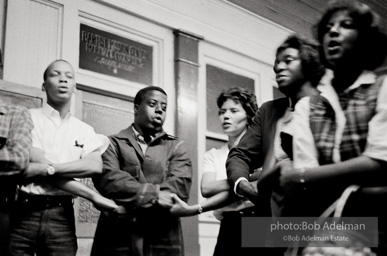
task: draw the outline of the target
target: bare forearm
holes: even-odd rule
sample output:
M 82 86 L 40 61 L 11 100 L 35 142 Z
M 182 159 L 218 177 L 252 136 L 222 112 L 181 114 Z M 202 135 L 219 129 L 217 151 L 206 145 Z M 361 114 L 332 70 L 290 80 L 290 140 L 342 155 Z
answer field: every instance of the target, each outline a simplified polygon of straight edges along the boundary
M 368 186 L 379 185 L 385 181 L 385 176 L 386 176 L 384 168 L 386 167 L 386 163 L 381 161 L 375 160 L 365 156 L 362 156 L 335 164 L 326 165 L 313 168 L 309 168 L 305 170 L 305 179 L 308 183 L 313 184 L 319 184 L 340 183 L 344 185 L 356 184 Z
M 86 159 L 83 159 L 79 160 L 67 163 L 59 164 L 52 164 L 55 169 L 55 176 L 59 177 L 70 178 L 83 178 L 92 176 L 96 174 L 100 174 L 102 171 L 102 163 L 101 161 L 97 161 Z
M 210 197 L 205 200 L 204 202 L 200 203 L 200 204 L 203 209 L 203 211 L 208 211 L 217 209 L 227 205 L 230 203 L 229 196 L 230 196 L 230 192 L 228 191 L 222 191 Z
M 217 209 L 228 204 L 229 204 L 229 192 L 227 191 L 223 191 L 209 198 L 203 202 L 199 204 L 191 205 L 189 205 L 183 201 L 176 195 L 172 195 L 172 198 L 175 202 L 170 209 L 171 213 L 177 216 L 192 216 L 200 213 L 201 212 L 209 211 L 215 209 Z
M 58 179 L 54 178 L 50 180 L 50 183 L 54 186 L 62 190 L 77 196 L 79 196 L 86 199 L 90 201 L 94 204 L 97 204 L 99 208 L 102 208 L 107 210 L 111 209 L 115 209 L 117 206 L 114 201 L 107 199 L 103 197 L 98 193 L 92 189 L 88 187 L 82 183 L 74 180 L 72 179 Z
M 41 149 L 37 148 L 31 148 L 30 153 L 31 163 L 35 163 L 33 167 L 34 172 L 29 172 L 32 174 L 42 176 L 46 176 L 46 170 L 49 163 L 55 168 L 55 177 L 68 178 L 68 179 L 89 177 L 95 174 L 102 173 L 102 160 L 100 154 L 96 151 L 89 154 L 84 158 L 77 160 L 65 163 L 53 163 L 46 158 L 45 159 L 44 153 Z M 40 171 L 35 170 L 36 168 L 40 168 Z M 41 165 L 37 165 L 38 162 Z
M 215 180 L 217 181 L 206 182 L 202 182 L 201 189 L 201 190 L 203 197 L 208 198 L 213 196 L 221 192 L 230 190 L 230 188 L 229 184 L 227 180 Z
M 89 200 L 91 200 L 96 192 L 79 182 L 72 179 L 64 179 L 66 178 L 60 179 L 56 178 L 52 178 L 50 181 L 51 185 L 52 185 L 62 190 L 77 196 L 79 196 Z

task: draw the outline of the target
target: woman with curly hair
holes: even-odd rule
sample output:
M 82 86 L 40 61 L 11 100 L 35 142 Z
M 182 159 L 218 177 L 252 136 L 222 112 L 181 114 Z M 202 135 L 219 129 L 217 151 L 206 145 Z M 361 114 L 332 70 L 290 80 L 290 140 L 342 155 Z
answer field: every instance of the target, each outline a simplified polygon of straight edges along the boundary
M 308 39 L 296 34 L 292 34 L 277 48 L 276 58 L 273 69 L 276 75 L 276 80 L 280 91 L 288 97 L 288 107 L 277 121 L 272 144 L 273 154 L 266 158 L 271 159 L 272 164 L 266 164 L 262 174 L 258 181 L 258 199 L 260 204 L 258 208 L 262 208 L 262 204 L 268 205 L 270 200 L 271 215 L 278 217 L 283 216 L 289 216 L 289 211 L 285 206 L 289 205 L 293 206 L 293 202 L 284 202 L 288 198 L 281 188 L 279 190 L 275 179 L 279 177 L 274 169 L 269 168 L 288 159 L 294 160 L 298 163 L 307 163 L 314 160 L 313 155 L 308 155 L 308 141 L 299 141 L 302 136 L 302 131 L 294 121 L 295 110 L 299 108 L 300 102 L 304 101 L 313 95 L 319 94 L 318 90 L 322 85 L 321 79 L 325 72 L 325 69 L 321 63 L 319 57 L 318 45 L 315 41 Z M 299 152 L 293 152 L 293 148 L 297 146 L 302 149 L 302 154 L 296 154 Z M 258 151 L 254 148 L 253 150 L 249 149 L 249 151 Z M 265 216 L 270 216 L 268 212 Z M 252 144 L 257 142 L 249 142 Z M 249 157 L 253 159 L 257 157 Z
M 386 56 L 387 46 L 387 39 L 381 23 L 380 17 L 367 5 L 354 1 L 333 1 L 329 6 L 318 23 L 315 27 L 315 35 L 321 46 L 320 50 L 322 61 L 327 67 L 333 71 L 333 76 L 320 95 L 311 97 L 310 101 L 305 101 L 304 109 L 308 110 L 302 136 L 306 137 L 310 131 L 314 143 L 316 159 L 319 166 L 305 166 L 301 168 L 295 168 L 288 162 L 279 166 L 279 181 L 281 189 L 288 195 L 298 194 L 298 200 L 304 202 L 296 207 L 298 214 L 292 216 L 318 216 L 341 195 L 347 187 L 354 184 L 363 187 L 386 185 L 386 176 L 385 172 L 387 155 L 387 81 L 384 76 L 376 76 L 373 70 L 381 65 Z M 365 201 L 363 193 L 355 193 L 350 198 L 343 214 L 347 216 L 380 216 L 378 197 L 368 197 Z M 378 255 L 386 255 L 386 240 L 382 234 L 379 243 Z M 386 230 L 385 223 L 385 218 L 379 218 L 379 230 Z
M 171 207 L 171 212 L 180 216 L 191 216 L 203 212 L 217 209 L 214 213 L 215 217 L 221 220 L 219 235 L 214 255 L 225 255 L 224 249 L 232 247 L 240 247 L 237 239 L 238 233 L 240 236 L 240 224 L 242 215 L 252 214 L 253 205 L 250 201 L 241 199 L 237 200 L 230 198 L 230 187 L 227 180 L 225 164 L 229 151 L 232 147 L 236 146 L 250 124 L 257 109 L 256 98 L 252 91 L 239 87 L 233 87 L 226 91 L 221 93 L 217 99 L 217 105 L 219 109 L 219 118 L 223 131 L 228 137 L 228 142 L 220 148 L 217 149 L 213 148 L 205 153 L 203 163 L 203 167 L 201 185 L 201 193 L 207 200 L 195 205 L 188 205 L 176 196 L 174 196 L 175 204 Z M 229 238 L 234 242 L 230 245 Z
M 335 1 L 330 6 L 316 27 L 316 36 L 321 44 L 322 60 L 333 72 L 330 82 L 323 87 L 321 94 L 311 97 L 310 101 L 304 101 L 303 109 L 308 109 L 303 136 L 310 130 L 313 137 L 317 160 L 320 166 L 289 171 L 290 165 L 285 163 L 280 169 L 280 184 L 284 190 L 293 189 L 294 185 L 303 186 L 309 190 L 308 194 L 313 197 L 313 207 L 309 204 L 303 209 L 305 216 L 315 216 L 323 211 L 348 186 L 353 184 L 364 185 L 371 185 L 381 181 L 385 171 L 387 155 L 387 120 L 387 81 L 383 75 L 378 77 L 371 71 L 380 65 L 386 56 L 387 44 L 387 39 L 381 28 L 379 17 L 367 6 L 354 1 Z M 324 190 L 327 186 L 331 187 L 329 191 Z M 322 200 L 316 200 L 318 194 Z

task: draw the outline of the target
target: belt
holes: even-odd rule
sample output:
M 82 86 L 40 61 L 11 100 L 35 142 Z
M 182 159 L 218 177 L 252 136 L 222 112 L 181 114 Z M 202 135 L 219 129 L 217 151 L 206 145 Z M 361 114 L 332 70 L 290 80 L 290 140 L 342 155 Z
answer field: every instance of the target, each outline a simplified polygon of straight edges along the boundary
M 32 195 L 24 193 L 19 193 L 16 201 L 19 206 L 23 205 L 35 208 L 41 208 L 45 209 L 57 207 L 61 206 L 65 207 L 66 206 L 72 206 L 73 204 L 73 197 L 70 195 L 49 196 L 47 195 Z

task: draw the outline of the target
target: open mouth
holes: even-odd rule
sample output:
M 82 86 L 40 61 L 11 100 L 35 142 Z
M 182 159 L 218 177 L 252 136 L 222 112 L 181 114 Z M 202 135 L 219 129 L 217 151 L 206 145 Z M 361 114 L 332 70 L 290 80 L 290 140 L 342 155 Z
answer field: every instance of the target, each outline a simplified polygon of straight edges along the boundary
M 157 123 L 161 123 L 162 122 L 162 118 L 158 116 L 154 118 L 154 121 Z
M 332 54 L 337 52 L 340 48 L 341 44 L 339 42 L 335 41 L 330 41 L 328 44 L 328 53 Z

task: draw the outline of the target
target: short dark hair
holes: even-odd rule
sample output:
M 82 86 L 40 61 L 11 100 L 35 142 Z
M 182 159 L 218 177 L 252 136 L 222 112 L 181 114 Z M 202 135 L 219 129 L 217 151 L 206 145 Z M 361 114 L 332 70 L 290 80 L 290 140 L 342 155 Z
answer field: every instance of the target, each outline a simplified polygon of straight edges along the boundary
M 48 74 L 48 71 L 52 64 L 56 63 L 57 62 L 64 62 L 70 65 L 71 66 L 72 66 L 69 62 L 63 59 L 58 59 L 56 60 L 55 60 L 48 65 L 44 72 L 43 77 L 43 81 L 45 82 L 47 78 Z
M 311 39 L 309 39 L 298 34 L 292 34 L 278 47 L 276 53 L 276 58 L 283 51 L 288 48 L 292 48 L 299 51 L 299 57 L 301 61 L 301 65 L 303 74 L 307 80 L 311 82 L 313 86 L 317 86 L 320 80 L 325 72 L 325 67 L 321 64 L 319 54 L 319 47 L 318 43 Z
M 248 121 L 248 125 L 250 125 L 255 114 L 258 108 L 255 94 L 249 90 L 242 87 L 233 87 L 223 92 L 218 96 L 217 101 L 217 105 L 220 109 L 226 100 L 231 99 L 236 103 L 240 103 L 245 111 L 246 111 Z
M 362 49 L 358 56 L 359 64 L 363 66 L 362 68 L 368 70 L 372 70 L 381 65 L 385 58 L 387 53 L 387 39 L 380 16 L 367 5 L 353 0 L 334 0 L 329 3 L 328 7 L 317 24 L 313 27 L 313 31 L 316 38 L 321 44 L 324 36 L 327 32 L 327 25 L 333 14 L 334 14 L 340 11 L 348 11 L 349 16 L 353 19 L 355 26 L 359 33 L 359 49 Z M 321 46 L 320 50 L 322 62 L 328 64 L 323 53 L 323 50 Z
M 136 105 L 140 105 L 142 102 L 145 96 L 148 91 L 158 91 L 162 93 L 167 96 L 166 92 L 160 87 L 156 86 L 148 86 L 138 91 L 134 99 L 134 104 Z

